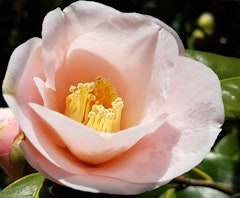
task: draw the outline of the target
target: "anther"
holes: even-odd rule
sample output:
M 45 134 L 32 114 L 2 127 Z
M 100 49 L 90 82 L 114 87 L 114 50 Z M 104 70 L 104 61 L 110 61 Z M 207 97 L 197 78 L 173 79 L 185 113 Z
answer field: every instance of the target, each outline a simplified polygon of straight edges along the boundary
M 97 131 L 102 132 L 116 132 L 120 130 L 121 114 L 123 106 L 124 106 L 122 98 L 118 97 L 115 89 L 108 79 L 107 80 L 101 77 L 97 77 L 95 82 L 85 83 L 80 83 L 76 86 L 71 85 L 69 89 L 70 94 L 67 96 L 66 101 L 65 115 Z

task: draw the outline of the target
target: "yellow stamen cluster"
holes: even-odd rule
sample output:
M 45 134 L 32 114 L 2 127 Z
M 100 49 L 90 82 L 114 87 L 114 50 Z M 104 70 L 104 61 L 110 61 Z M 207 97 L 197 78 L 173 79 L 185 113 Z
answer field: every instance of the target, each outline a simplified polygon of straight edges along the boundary
M 65 115 L 97 131 L 102 132 L 116 132 L 120 130 L 121 112 L 122 112 L 123 104 L 122 98 L 118 97 L 115 89 L 110 82 L 110 81 L 105 79 L 101 77 L 97 77 L 95 82 L 85 83 L 80 83 L 76 86 L 70 86 L 69 90 L 70 94 L 67 96 L 66 101 Z

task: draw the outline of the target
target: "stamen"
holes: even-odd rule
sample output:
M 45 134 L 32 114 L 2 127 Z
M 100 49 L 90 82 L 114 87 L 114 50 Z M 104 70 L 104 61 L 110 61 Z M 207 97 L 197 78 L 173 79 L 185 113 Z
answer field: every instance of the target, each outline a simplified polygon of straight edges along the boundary
M 122 99 L 123 98 L 118 97 L 115 89 L 110 82 L 110 81 L 105 79 L 101 77 L 97 77 L 95 82 L 85 83 L 80 83 L 76 86 L 70 86 L 69 90 L 70 94 L 66 97 L 66 104 L 65 115 L 79 122 L 80 122 L 93 129 L 100 132 L 116 132 L 120 130 L 121 115 L 122 109 L 124 105 Z

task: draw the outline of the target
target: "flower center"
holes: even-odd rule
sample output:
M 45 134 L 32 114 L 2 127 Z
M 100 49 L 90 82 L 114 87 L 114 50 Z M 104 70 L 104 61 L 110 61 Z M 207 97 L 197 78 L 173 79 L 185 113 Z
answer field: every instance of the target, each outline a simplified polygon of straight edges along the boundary
M 116 132 L 120 130 L 121 113 L 124 105 L 123 104 L 122 98 L 118 97 L 115 89 L 109 80 L 105 79 L 101 77 L 97 77 L 95 82 L 85 83 L 80 83 L 76 86 L 70 86 L 69 90 L 70 94 L 67 96 L 66 101 L 65 115 L 97 131 L 102 132 Z

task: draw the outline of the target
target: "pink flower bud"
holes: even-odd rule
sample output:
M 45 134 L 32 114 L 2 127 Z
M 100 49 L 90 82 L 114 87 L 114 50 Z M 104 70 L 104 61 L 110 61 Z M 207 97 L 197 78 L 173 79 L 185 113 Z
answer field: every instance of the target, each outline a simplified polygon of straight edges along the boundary
M 8 108 L 1 108 L 0 111 L 0 156 L 6 155 L 10 153 L 11 149 L 15 139 L 19 132 L 19 126 L 16 120 L 13 115 L 11 110 Z
M 11 110 L 8 108 L 0 108 L 0 167 L 8 174 L 11 179 L 15 180 L 21 177 L 22 175 L 25 162 L 21 148 L 19 146 L 19 142 L 22 138 L 22 134 L 20 133 L 19 132 L 19 125 L 15 118 L 14 117 Z

